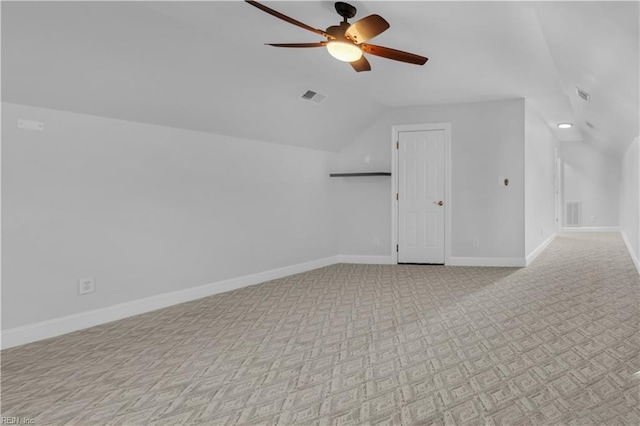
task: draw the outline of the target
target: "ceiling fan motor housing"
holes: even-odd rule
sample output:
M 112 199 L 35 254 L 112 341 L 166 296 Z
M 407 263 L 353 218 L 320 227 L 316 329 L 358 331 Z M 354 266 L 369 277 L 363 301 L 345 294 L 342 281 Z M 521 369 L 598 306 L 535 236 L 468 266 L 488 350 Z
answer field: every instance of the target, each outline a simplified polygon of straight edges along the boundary
M 345 21 L 337 25 L 326 28 L 325 32 L 335 38 L 335 40 L 339 41 L 352 42 L 352 41 L 348 39 L 345 35 L 346 30 L 351 26 Z

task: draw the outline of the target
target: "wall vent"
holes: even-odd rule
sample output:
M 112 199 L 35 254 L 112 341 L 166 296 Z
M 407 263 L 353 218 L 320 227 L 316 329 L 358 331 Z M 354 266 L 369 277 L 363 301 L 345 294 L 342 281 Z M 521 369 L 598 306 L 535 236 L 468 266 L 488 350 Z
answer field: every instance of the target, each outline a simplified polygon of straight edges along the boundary
M 566 201 L 566 217 L 565 226 L 570 227 L 577 227 L 581 226 L 581 201 Z
M 326 97 L 327 96 L 313 91 L 311 90 L 307 90 L 301 97 L 302 99 L 318 104 L 322 102 Z
M 579 98 L 580 98 L 587 102 L 590 102 L 590 97 L 589 93 L 577 87 L 576 88 L 576 92 Z

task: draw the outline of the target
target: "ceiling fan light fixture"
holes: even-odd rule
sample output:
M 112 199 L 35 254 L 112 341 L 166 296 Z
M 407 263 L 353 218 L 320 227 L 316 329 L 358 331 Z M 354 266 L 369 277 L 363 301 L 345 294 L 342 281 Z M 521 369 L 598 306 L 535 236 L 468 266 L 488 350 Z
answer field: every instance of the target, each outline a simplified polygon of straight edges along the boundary
M 353 62 L 359 60 L 362 56 L 362 51 L 360 47 L 354 44 L 349 42 L 339 41 L 329 41 L 326 46 L 329 53 L 335 58 L 341 61 L 346 62 Z
M 572 127 L 572 124 L 570 123 L 561 123 L 557 125 L 558 128 L 563 129 L 567 129 Z

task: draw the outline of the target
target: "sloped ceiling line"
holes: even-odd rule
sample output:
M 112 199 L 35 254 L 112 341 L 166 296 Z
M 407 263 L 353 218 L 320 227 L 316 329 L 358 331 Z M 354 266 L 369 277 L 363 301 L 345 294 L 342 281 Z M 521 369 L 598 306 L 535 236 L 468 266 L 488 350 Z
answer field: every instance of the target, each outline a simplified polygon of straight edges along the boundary
M 543 2 L 533 4 L 550 53 L 554 61 L 563 90 L 570 101 L 574 116 L 574 124 L 582 133 L 584 141 L 612 158 L 620 159 L 639 130 L 639 94 L 638 75 L 640 75 L 638 31 L 640 10 L 638 2 L 581 2 L 574 4 L 563 2 Z M 576 86 L 591 94 L 590 102 L 586 102 L 577 95 Z M 593 128 L 587 125 L 587 121 L 593 124 Z
M 339 151 L 382 114 L 394 108 L 524 98 L 532 102 L 560 140 L 585 139 L 612 155 L 619 155 L 638 133 L 638 37 L 637 2 L 356 2 L 359 18 L 377 12 L 391 24 L 391 28 L 375 39 L 376 43 L 422 54 L 431 59 L 422 67 L 372 57 L 372 73 L 355 73 L 348 65 L 335 60 L 321 49 L 277 49 L 263 45 L 267 42 L 317 42 L 317 36 L 269 16 L 244 3 L 235 2 L 2 2 L 2 97 L 10 102 L 248 138 L 328 151 Z M 274 8 L 311 25 L 324 28 L 340 21 L 330 2 L 310 1 L 306 2 L 267 2 Z M 569 114 L 576 123 L 593 122 L 596 130 L 578 126 L 573 132 L 560 133 L 552 126 Z M 308 104 L 298 98 L 307 88 L 329 95 L 321 105 Z M 581 85 L 593 94 L 592 105 L 575 104 L 574 85 Z

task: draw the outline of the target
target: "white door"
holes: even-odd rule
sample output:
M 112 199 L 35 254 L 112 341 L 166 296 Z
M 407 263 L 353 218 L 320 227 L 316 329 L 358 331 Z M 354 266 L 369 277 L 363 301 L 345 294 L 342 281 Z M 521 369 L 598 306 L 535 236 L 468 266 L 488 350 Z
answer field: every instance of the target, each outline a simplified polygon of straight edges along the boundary
M 398 147 L 398 263 L 444 264 L 445 256 L 445 212 L 446 206 L 444 202 L 445 186 L 445 129 L 406 131 L 399 132 Z

